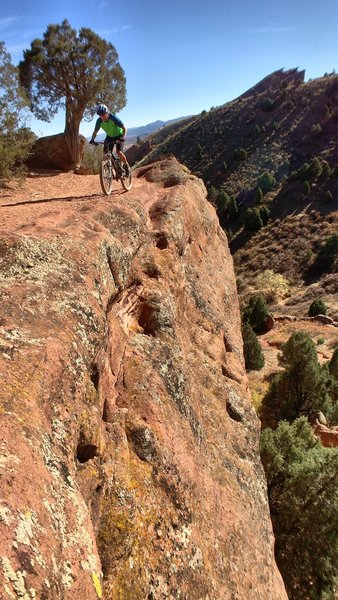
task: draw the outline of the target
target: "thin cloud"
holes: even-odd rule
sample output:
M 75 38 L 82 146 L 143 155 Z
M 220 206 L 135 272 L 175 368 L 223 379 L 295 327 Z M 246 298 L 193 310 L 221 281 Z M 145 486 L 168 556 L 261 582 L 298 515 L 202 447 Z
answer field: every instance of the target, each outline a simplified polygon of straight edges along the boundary
M 0 29 L 4 29 L 11 25 L 11 24 L 17 20 L 17 18 L 15 17 L 3 17 L 5 18 L 0 18 Z

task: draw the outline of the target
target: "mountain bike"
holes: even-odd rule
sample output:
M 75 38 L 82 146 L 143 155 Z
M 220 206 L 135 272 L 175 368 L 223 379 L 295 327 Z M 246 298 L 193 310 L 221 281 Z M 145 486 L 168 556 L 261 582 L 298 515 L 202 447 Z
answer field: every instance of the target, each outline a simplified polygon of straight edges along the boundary
M 118 157 L 113 154 L 113 147 L 104 152 L 100 166 L 100 182 L 102 190 L 105 195 L 110 195 L 112 191 L 114 181 L 120 181 L 122 186 L 125 191 L 129 191 L 132 186 L 132 180 L 131 169 L 128 176 L 125 169 L 125 164 Z M 103 145 L 105 142 L 95 142 L 94 140 L 93 145 Z

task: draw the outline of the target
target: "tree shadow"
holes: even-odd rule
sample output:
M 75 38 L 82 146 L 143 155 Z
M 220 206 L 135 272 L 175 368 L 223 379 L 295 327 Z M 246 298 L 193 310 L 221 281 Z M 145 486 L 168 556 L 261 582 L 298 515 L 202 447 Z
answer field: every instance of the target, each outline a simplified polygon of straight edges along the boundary
M 87 194 L 83 196 L 72 196 L 56 198 L 51 198 L 35 200 L 22 201 L 14 203 L 8 204 L 3 204 L 0 208 L 9 207 L 13 207 L 27 205 L 32 205 L 48 203 L 53 202 L 62 202 L 83 201 L 88 200 L 92 198 L 107 198 L 118 195 L 121 195 L 121 193 L 127 193 L 125 192 L 121 192 L 118 190 L 114 191 L 108 196 L 101 194 L 93 194 L 89 195 Z

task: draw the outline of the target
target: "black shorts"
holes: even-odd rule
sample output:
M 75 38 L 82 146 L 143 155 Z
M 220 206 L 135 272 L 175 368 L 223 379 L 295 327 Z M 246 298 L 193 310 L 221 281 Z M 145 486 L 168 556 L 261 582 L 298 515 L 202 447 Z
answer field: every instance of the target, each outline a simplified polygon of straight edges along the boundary
M 123 150 L 124 145 L 124 141 L 122 141 L 120 137 L 112 137 L 106 136 L 106 137 L 104 141 L 104 151 L 110 150 L 113 151 L 114 147 L 115 143 L 116 145 L 116 150 L 122 152 Z

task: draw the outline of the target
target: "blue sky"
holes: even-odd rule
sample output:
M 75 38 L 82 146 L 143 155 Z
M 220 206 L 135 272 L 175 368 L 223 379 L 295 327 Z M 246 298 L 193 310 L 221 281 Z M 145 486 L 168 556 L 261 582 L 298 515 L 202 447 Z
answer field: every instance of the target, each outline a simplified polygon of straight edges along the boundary
M 164 120 L 197 113 L 212 106 L 218 106 L 234 98 L 276 69 L 298 67 L 306 70 L 306 79 L 319 77 L 335 69 L 338 73 L 338 0 L 324 0 L 323 4 L 315 0 L 204 0 L 124 0 L 118 3 L 111 0 L 60 0 L 56 2 L 43 0 L 18 0 L 12 3 L 0 0 L 0 40 L 4 41 L 14 64 L 18 63 L 34 38 L 42 38 L 49 23 L 60 23 L 66 17 L 73 28 L 88 27 L 115 45 L 127 79 L 127 106 L 118 114 L 127 127 L 141 126 L 158 119 Z M 31 127 L 39 136 L 64 131 L 64 114 L 59 114 L 50 124 L 31 119 Z M 91 123 L 82 122 L 80 130 L 86 136 L 91 134 L 95 120 Z

